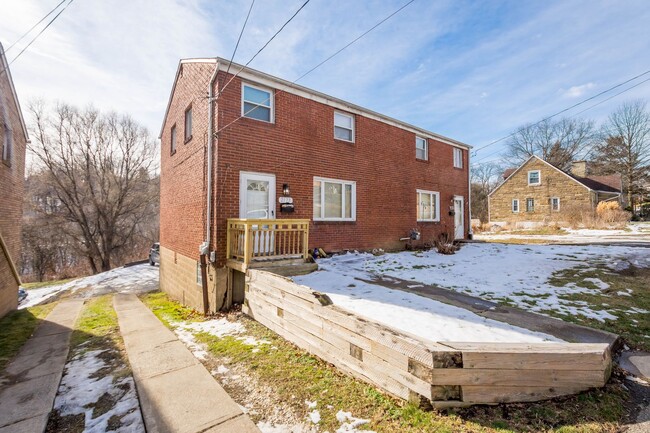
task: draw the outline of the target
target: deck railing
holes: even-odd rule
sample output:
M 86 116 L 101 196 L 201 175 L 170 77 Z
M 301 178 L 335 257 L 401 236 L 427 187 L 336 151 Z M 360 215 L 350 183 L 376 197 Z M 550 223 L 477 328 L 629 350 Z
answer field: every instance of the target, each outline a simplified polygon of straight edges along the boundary
M 227 219 L 227 259 L 240 261 L 247 265 L 254 261 L 265 261 L 298 258 L 308 259 L 309 219 Z

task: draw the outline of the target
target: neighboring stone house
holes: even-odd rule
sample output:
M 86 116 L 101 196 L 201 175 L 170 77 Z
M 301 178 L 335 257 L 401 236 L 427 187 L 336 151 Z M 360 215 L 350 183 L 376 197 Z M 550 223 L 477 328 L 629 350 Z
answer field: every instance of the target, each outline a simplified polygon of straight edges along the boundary
M 594 211 L 600 201 L 620 200 L 622 184 L 620 175 L 596 176 L 590 174 L 588 162 L 582 161 L 574 162 L 570 173 L 565 172 L 536 156 L 532 156 L 517 169 L 509 169 L 504 172 L 504 182 L 489 194 L 489 219 L 491 223 L 526 223 L 559 222 L 566 221 L 569 215 L 576 212 Z
M 17 307 L 17 297 L 20 281 L 17 269 L 17 264 L 20 257 L 25 161 L 25 154 L 28 137 L 27 131 L 2 45 L 0 43 L 0 143 L 1 147 L 0 176 L 0 317 Z
M 241 255 L 227 253 L 242 237 L 230 223 L 244 226 L 253 219 L 272 219 L 268 224 L 247 224 L 250 230 L 276 230 L 278 221 L 303 221 L 299 240 L 283 233 L 269 233 L 262 243 L 256 236 L 248 249 L 277 256 L 287 248 L 286 243 L 310 248 L 319 247 L 329 252 L 350 249 L 403 249 L 413 228 L 417 230 L 413 246 L 432 241 L 443 233 L 458 238 L 467 238 L 469 230 L 469 146 L 330 96 L 248 68 L 234 64 L 220 58 L 180 60 L 161 132 L 161 214 L 160 219 L 161 289 L 187 304 L 203 311 L 217 311 L 228 300 L 227 289 L 241 279 L 245 266 L 234 263 Z

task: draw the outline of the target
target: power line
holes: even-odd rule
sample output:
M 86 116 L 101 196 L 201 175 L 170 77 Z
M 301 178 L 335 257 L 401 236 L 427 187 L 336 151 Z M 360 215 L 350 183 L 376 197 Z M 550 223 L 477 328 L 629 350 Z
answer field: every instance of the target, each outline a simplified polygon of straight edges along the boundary
M 569 107 L 559 111 L 551 115 L 546 117 L 530 126 L 535 126 L 558 115 L 570 110 L 585 103 L 613 90 L 626 84 L 649 73 L 650 73 L 650 70 L 648 70 L 631 78 L 623 82 L 609 88 L 599 93 L 577 103 Z M 516 131 L 505 136 L 491 142 L 481 147 L 474 150 L 474 156 L 476 156 L 477 152 L 513 136 L 518 132 Z
M 243 34 L 245 28 L 251 13 L 253 7 L 255 3 L 255 0 L 252 0 L 249 10 L 244 23 L 240 32 L 237 42 L 230 60 L 230 62 L 227 69 L 226 74 L 226 76 L 229 72 L 230 67 L 234 59 L 236 53 Z
M 59 3 L 48 13 L 35 24 L 26 32 L 6 49 L 5 48 L 5 53 L 6 53 L 10 50 L 26 36 L 40 24 L 57 9 L 67 0 L 63 0 Z
M 306 0 L 300 7 L 280 28 L 257 52 L 245 65 L 241 67 L 239 71 L 228 81 L 221 91 L 217 94 L 216 99 L 220 98 L 219 97 L 232 81 L 253 61 L 270 43 L 297 15 L 311 0 Z
M 70 0 L 48 23 L 21 51 L 8 63 L 7 67 L 0 71 L 0 75 L 6 71 L 10 65 L 11 65 L 31 46 L 40 36 L 44 31 L 48 29 L 51 24 L 67 9 L 74 0 Z
M 289 84 L 294 84 L 298 81 L 303 78 L 352 45 L 395 15 L 416 0 L 411 0 L 380 21 L 361 35 L 340 49 L 296 79 Z M 214 133 L 217 134 L 229 127 L 244 117 L 256 108 L 255 107 L 244 113 L 234 120 L 224 126 Z M 278 89 L 275 93 L 276 96 L 284 91 Z M 263 101 L 265 103 L 270 101 L 270 97 Z M 245 67 L 245 66 L 240 69 L 240 73 Z M 229 83 L 233 80 L 231 79 L 228 83 Z

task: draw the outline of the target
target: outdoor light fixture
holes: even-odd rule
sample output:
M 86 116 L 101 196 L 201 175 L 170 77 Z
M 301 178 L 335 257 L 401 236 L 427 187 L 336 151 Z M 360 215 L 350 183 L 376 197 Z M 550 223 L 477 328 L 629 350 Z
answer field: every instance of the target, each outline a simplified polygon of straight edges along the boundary
M 285 196 L 289 196 L 290 194 L 290 192 L 289 185 L 285 183 L 282 188 L 283 194 Z

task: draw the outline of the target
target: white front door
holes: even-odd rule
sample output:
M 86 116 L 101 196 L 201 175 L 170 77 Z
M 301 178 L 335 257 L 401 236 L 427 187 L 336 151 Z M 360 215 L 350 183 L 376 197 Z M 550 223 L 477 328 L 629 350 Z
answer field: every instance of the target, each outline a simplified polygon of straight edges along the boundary
M 245 172 L 240 172 L 240 218 L 245 219 L 275 219 L 275 175 Z M 265 235 L 263 233 L 268 233 L 269 225 L 252 225 L 253 232 L 252 236 L 253 248 L 253 253 L 272 253 L 274 249 L 274 238 L 273 233 Z
M 455 239 L 464 239 L 464 198 L 461 196 L 454 196 L 454 224 L 455 228 L 454 235 Z

